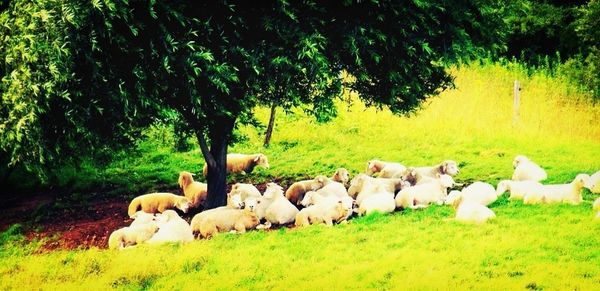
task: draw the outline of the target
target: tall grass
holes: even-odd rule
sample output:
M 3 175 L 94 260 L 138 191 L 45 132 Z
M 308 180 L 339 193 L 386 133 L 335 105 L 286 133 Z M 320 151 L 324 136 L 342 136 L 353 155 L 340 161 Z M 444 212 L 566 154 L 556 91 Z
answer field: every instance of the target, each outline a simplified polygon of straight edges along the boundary
M 451 208 L 434 206 L 426 210 L 397 212 L 392 215 L 373 215 L 352 220 L 349 224 L 328 228 L 321 226 L 263 232 L 255 231 L 242 235 L 226 234 L 184 245 L 144 246 L 120 252 L 95 249 L 34 254 L 33 250 L 13 251 L 22 247 L 20 239 L 2 239 L 0 246 L 0 289 L 109 289 L 324 289 L 570 289 L 593 290 L 600 288 L 600 223 L 594 221 L 590 205 L 595 196 L 586 192 L 582 205 L 549 205 L 531 206 L 501 198 L 491 206 L 498 216 L 496 220 L 481 226 L 457 223 L 451 219 L 454 213 Z M 454 159 L 462 165 L 459 181 L 483 180 L 493 183 L 511 176 L 511 159 L 518 154 L 525 154 L 548 170 L 549 182 L 568 182 L 579 172 L 592 172 L 600 169 L 600 109 L 574 88 L 545 73 L 531 73 L 515 63 L 504 65 L 483 63 L 453 69 L 457 87 L 431 99 L 416 116 L 401 117 L 366 107 L 351 95 L 352 105 L 339 101 L 339 117 L 329 123 L 319 124 L 299 111 L 278 117 L 271 148 L 262 149 L 262 133 L 250 127 L 240 129 L 249 139 L 232 147 L 229 152 L 265 152 L 270 158 L 271 169 L 258 168 L 252 175 L 234 178 L 258 183 L 277 177 L 297 178 L 331 173 L 338 167 L 346 167 L 353 173 L 363 172 L 367 160 L 374 158 L 397 161 L 409 165 L 435 164 L 445 159 Z M 202 163 L 199 150 L 174 154 L 169 143 L 153 138 L 140 143 L 138 155 L 124 156 L 96 176 L 125 189 L 134 184 L 137 191 L 149 192 L 160 184 L 176 187 L 177 172 L 181 170 L 200 171 Z M 520 120 L 512 124 L 512 85 L 516 78 L 522 83 Z M 258 118 L 266 123 L 268 109 L 256 108 Z

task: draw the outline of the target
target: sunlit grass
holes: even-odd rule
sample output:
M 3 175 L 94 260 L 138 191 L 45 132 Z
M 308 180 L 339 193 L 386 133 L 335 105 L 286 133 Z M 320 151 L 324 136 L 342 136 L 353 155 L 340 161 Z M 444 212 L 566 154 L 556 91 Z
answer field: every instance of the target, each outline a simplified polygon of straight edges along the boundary
M 600 226 L 591 210 L 591 202 L 596 196 L 586 192 L 584 201 L 580 206 L 562 205 L 529 206 L 502 198 L 491 206 L 498 218 L 482 226 L 456 223 L 452 218 L 454 212 L 451 208 L 436 206 L 420 211 L 397 212 L 392 215 L 372 215 L 330 228 L 322 226 L 261 232 L 255 231 L 242 235 L 227 234 L 181 246 L 141 247 L 120 252 L 94 249 L 87 251 L 60 251 L 34 255 L 30 249 L 20 251 L 20 240 L 4 240 L 0 247 L 0 289 L 108 289 L 252 289 L 317 289 L 332 290 L 355 289 L 535 289 L 565 289 L 596 290 L 600 288 Z M 365 108 L 354 96 L 352 106 L 339 102 L 339 116 L 330 123 L 320 124 L 298 112 L 288 115 L 279 113 L 271 148 L 262 148 L 262 133 L 253 128 L 241 128 L 248 140 L 233 146 L 229 152 L 264 152 L 269 156 L 271 169 L 259 169 L 242 179 L 257 182 L 279 177 L 296 178 L 332 173 L 337 167 L 346 167 L 354 174 L 363 171 L 367 160 L 374 158 L 397 161 L 409 165 L 428 165 L 452 158 L 462 165 L 458 181 L 482 180 L 493 183 L 511 176 L 514 155 L 525 154 L 543 166 L 549 174 L 548 182 L 568 182 L 579 172 L 591 173 L 600 169 L 600 107 L 591 103 L 567 84 L 541 73 L 529 76 L 517 65 L 506 67 L 487 64 L 453 69 L 458 88 L 431 99 L 415 117 L 397 117 L 388 112 Z M 177 173 L 181 170 L 200 172 L 202 164 L 199 150 L 175 154 L 168 144 L 151 139 L 140 144 L 140 154 L 126 157 L 109 165 L 106 171 L 97 173 L 103 180 L 129 191 L 149 192 L 159 185 L 176 187 Z M 512 88 L 515 78 L 522 83 L 520 121 L 513 125 Z M 268 110 L 259 108 L 256 115 L 262 122 L 267 122 Z

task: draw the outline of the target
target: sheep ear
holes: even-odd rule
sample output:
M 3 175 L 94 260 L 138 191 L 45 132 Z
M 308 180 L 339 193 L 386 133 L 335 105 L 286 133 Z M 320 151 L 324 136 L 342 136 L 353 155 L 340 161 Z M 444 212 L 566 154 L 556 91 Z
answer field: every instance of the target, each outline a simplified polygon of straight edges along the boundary
M 260 154 L 256 156 L 253 160 L 254 162 L 258 162 L 260 160 L 261 156 Z

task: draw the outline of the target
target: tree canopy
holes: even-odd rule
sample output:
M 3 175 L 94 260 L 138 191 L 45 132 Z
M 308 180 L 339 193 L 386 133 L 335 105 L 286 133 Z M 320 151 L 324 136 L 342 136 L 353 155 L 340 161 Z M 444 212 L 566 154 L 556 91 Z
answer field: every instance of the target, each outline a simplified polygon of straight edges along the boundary
M 156 120 L 176 116 L 197 138 L 208 166 L 209 207 L 225 204 L 225 159 L 232 132 L 237 123 L 250 121 L 255 105 L 275 103 L 285 107 L 306 104 L 313 113 L 332 112 L 333 100 L 339 97 L 342 86 L 355 90 L 367 105 L 387 108 L 398 114 L 414 111 L 423 100 L 452 85 L 452 78 L 446 70 L 446 65 L 483 50 L 496 48 L 502 32 L 497 28 L 502 25 L 497 2 L 484 0 L 412 1 L 233 1 L 143 1 L 95 0 L 91 2 L 47 0 L 28 1 L 13 0 L 0 16 L 0 56 L 3 61 L 0 66 L 2 101 L 0 105 L 0 149 L 8 154 L 11 165 L 19 162 L 43 173 L 52 163 L 85 151 L 118 146 L 134 140 L 141 129 Z M 352 82 L 343 82 L 342 71 L 354 76 Z

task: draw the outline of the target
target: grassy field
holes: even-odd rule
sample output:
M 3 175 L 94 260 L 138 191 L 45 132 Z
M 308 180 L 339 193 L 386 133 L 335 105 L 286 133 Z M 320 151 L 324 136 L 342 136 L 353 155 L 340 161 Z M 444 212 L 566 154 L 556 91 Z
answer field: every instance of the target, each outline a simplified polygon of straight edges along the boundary
M 24 246 L 16 228 L 0 235 L 0 289 L 79 289 L 84 286 L 94 289 L 252 289 L 516 289 L 548 290 L 561 289 L 600 290 L 600 223 L 595 219 L 590 206 L 595 196 L 586 191 L 582 205 L 549 205 L 531 206 L 501 198 L 491 206 L 498 218 L 482 226 L 461 224 L 451 220 L 454 212 L 450 207 L 434 206 L 426 210 L 397 212 L 392 215 L 372 215 L 330 228 L 318 226 L 234 235 L 228 234 L 184 245 L 169 245 L 161 247 L 141 247 L 119 252 L 96 249 L 35 254 L 36 243 Z M 458 87 L 430 100 L 416 116 L 397 117 L 384 110 L 367 109 L 352 95 L 353 104 L 338 102 L 339 116 L 328 124 L 319 124 L 299 112 L 278 115 L 272 146 L 268 149 L 262 148 L 262 133 L 253 128 L 239 129 L 248 139 L 232 147 L 229 152 L 263 152 L 270 157 L 270 170 L 259 169 L 242 180 L 258 183 L 277 177 L 296 178 L 332 173 L 337 167 L 346 167 L 353 174 L 363 171 L 367 160 L 374 158 L 398 161 L 408 165 L 427 165 L 454 158 L 462 166 L 458 181 L 482 180 L 493 184 L 510 177 L 512 157 L 523 153 L 546 168 L 549 182 L 568 182 L 581 172 L 591 173 L 600 169 L 600 108 L 563 81 L 540 72 L 529 75 L 517 64 L 463 66 L 453 70 Z M 179 170 L 199 172 L 202 165 L 198 150 L 176 154 L 172 149 L 172 137 L 162 129 L 150 131 L 148 140 L 140 142 L 138 154 L 123 156 L 102 171 L 86 165 L 87 178 L 78 180 L 66 169 L 61 183 L 83 191 L 98 183 L 116 186 L 115 195 L 134 195 L 164 187 L 175 187 Z M 512 123 L 512 85 L 516 78 L 522 83 L 520 120 Z M 268 110 L 259 108 L 256 113 L 261 121 L 266 122 Z

